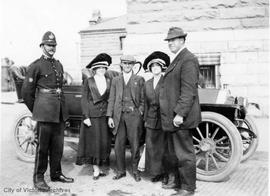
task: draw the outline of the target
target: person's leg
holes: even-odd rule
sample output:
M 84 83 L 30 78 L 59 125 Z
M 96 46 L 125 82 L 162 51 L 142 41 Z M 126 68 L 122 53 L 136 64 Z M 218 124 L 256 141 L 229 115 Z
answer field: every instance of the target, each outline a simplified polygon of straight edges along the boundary
M 140 114 L 136 112 L 137 113 L 133 112 L 132 113 L 128 113 L 128 116 L 125 121 L 127 129 L 127 136 L 130 144 L 131 150 L 132 170 L 132 172 L 136 181 L 140 181 L 141 179 L 139 175 L 138 166 L 138 165 L 140 158 L 140 140 L 142 133 L 142 125 L 141 127 L 142 120 Z
M 115 145 L 114 147 L 116 160 L 117 170 L 117 175 L 112 178 L 116 180 L 119 179 L 119 176 L 126 173 L 125 155 L 126 134 L 126 129 L 123 118 L 123 113 L 122 116 L 120 120 L 119 125 L 115 139 Z
M 64 138 L 64 123 L 62 122 L 58 123 L 52 123 L 52 136 L 50 140 L 49 153 L 50 151 L 50 174 L 51 178 L 55 178 L 62 174 L 61 163 L 61 159 L 63 154 Z
M 34 181 L 36 181 L 39 179 L 43 179 L 44 177 L 44 173 L 46 172 L 48 163 L 48 155 L 49 147 L 51 132 L 50 128 L 49 123 L 38 122 L 37 125 L 37 132 L 38 142 L 36 150 L 35 164 L 34 173 L 33 178 L 34 176 Z
M 50 171 L 51 181 L 56 182 L 54 181 L 59 181 L 65 183 L 73 183 L 74 181 L 74 179 L 73 178 L 69 178 L 63 175 L 61 167 L 61 159 L 63 154 L 64 140 L 64 122 L 62 121 L 59 123 L 51 123 L 52 134 L 50 142 L 49 150 L 50 154 Z
M 175 153 L 177 157 L 178 161 L 178 169 L 179 175 L 181 182 L 181 189 L 185 189 L 184 190 L 193 192 L 196 188 L 196 157 L 194 148 L 193 143 L 192 134 L 192 130 L 180 130 L 174 133 L 173 134 L 173 140 Z
M 38 141 L 36 149 L 35 164 L 33 176 L 34 187 L 41 191 L 49 191 L 50 187 L 48 186 L 44 180 L 44 173 L 46 172 L 48 163 L 48 155 L 51 132 L 50 128 L 49 123 L 37 122 L 37 135 Z

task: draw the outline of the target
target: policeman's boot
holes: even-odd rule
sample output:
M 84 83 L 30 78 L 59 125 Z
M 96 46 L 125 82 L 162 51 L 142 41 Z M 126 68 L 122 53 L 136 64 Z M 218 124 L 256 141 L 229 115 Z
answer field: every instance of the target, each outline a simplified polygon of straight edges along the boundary
M 50 188 L 47 184 L 44 179 L 39 179 L 35 181 L 34 182 L 34 186 L 38 191 L 45 192 L 49 192 L 50 190 Z

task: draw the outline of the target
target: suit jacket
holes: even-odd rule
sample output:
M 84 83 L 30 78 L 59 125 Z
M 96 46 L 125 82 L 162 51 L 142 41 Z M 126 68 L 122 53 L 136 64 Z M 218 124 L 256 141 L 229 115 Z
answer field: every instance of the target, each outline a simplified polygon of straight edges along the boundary
M 113 132 L 114 136 L 117 132 L 122 112 L 122 102 L 123 94 L 124 80 L 123 75 L 121 75 L 114 78 L 113 78 L 111 86 L 108 104 L 107 112 L 107 116 L 113 118 L 115 125 L 115 129 L 114 127 Z M 136 108 L 139 112 L 143 113 L 144 109 L 144 95 L 143 91 L 144 83 L 144 78 L 140 76 L 133 74 L 130 78 L 131 92 L 132 98 Z
M 39 92 L 39 88 L 51 89 L 62 88 L 63 82 L 63 73 L 64 73 L 62 64 L 57 60 L 53 59 L 49 59 L 43 56 L 42 57 L 33 62 L 29 67 L 23 84 L 22 91 L 22 96 L 29 110 L 32 112 L 34 120 L 44 122 L 52 122 L 59 123 L 61 114 L 64 121 L 68 119 L 68 115 L 67 108 L 65 102 L 65 98 L 63 92 L 60 96 L 56 94 Z M 53 66 L 56 68 L 54 72 Z
M 146 128 L 157 129 L 161 129 L 161 119 L 160 114 L 159 97 L 159 93 L 163 78 L 163 76 L 161 76 L 161 77 L 157 84 L 155 89 L 154 90 L 153 84 L 154 78 L 152 78 L 149 80 L 145 82 L 144 95 L 145 104 L 144 115 L 144 120 L 145 124 L 144 124 Z
M 103 95 L 100 94 L 97 87 L 94 77 L 91 77 L 84 80 L 84 82 L 82 92 L 82 96 L 81 103 L 82 111 L 84 118 L 97 117 L 106 116 L 109 94 L 110 90 L 111 78 L 105 75 L 107 88 L 106 89 Z
M 169 66 L 164 74 L 164 78 L 162 87 L 160 91 L 160 97 L 159 95 L 161 115 L 162 127 L 164 131 L 176 131 L 180 129 L 189 129 L 197 127 L 201 120 L 201 111 L 199 101 L 198 91 L 199 73 L 199 65 L 198 60 L 189 50 L 185 48 L 179 53 Z M 173 120 L 176 114 L 178 114 L 183 117 L 184 121 L 178 128 L 173 125 Z

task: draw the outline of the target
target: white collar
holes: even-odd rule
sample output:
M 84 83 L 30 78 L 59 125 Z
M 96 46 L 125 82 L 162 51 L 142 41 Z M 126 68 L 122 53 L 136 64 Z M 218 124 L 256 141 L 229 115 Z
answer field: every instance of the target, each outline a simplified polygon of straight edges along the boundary
M 177 53 L 173 54 L 172 57 L 173 57 L 171 62 L 177 57 L 180 52 L 186 48 L 186 46 L 184 46 L 178 50 Z

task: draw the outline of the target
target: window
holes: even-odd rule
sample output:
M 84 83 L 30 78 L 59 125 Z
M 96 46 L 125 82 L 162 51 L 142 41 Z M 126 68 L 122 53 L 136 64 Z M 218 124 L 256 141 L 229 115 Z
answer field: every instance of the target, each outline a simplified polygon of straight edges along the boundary
M 120 43 L 120 50 L 123 50 L 124 42 L 124 41 L 126 37 L 127 36 L 121 36 L 119 37 Z
M 198 58 L 200 66 L 200 75 L 201 73 L 200 80 L 200 86 L 203 88 L 215 88 L 219 89 L 220 87 L 220 74 L 219 70 L 220 64 L 220 53 L 204 53 L 206 54 L 201 53 L 196 55 Z

